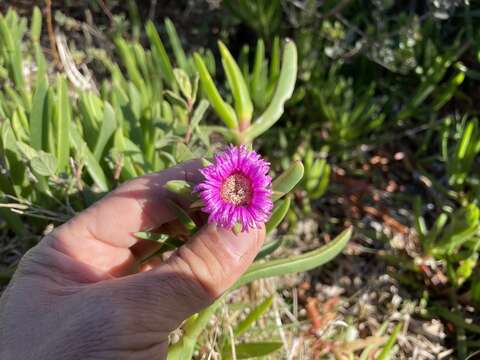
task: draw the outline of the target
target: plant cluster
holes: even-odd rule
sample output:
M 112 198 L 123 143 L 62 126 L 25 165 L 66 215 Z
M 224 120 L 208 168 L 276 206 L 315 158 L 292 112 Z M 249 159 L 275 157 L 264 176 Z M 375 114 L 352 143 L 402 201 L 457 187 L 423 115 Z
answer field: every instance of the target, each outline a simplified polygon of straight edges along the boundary
M 349 229 L 322 247 L 291 258 L 275 259 L 274 253 L 306 218 L 316 221 L 326 236 L 353 224 L 359 239 L 368 238 L 377 262 L 386 264 L 397 281 L 410 290 L 421 318 L 442 318 L 456 335 L 447 340 L 461 360 L 478 350 L 480 328 L 470 320 L 479 318 L 471 310 L 480 308 L 480 275 L 478 264 L 480 237 L 480 203 L 478 99 L 480 30 L 477 26 L 480 8 L 475 2 L 423 0 L 407 4 L 397 1 L 346 1 L 278 0 L 274 1 L 224 0 L 215 11 L 220 14 L 215 37 L 219 47 L 201 47 L 185 42 L 170 20 L 142 25 L 143 10 L 129 0 L 124 7 L 129 16 L 115 16 L 107 36 L 112 47 L 80 49 L 74 54 L 63 36 L 57 34 L 58 62 L 44 51 L 41 12 L 35 8 L 30 22 L 10 10 L 0 16 L 0 215 L 14 234 L 41 233 L 47 224 L 63 222 L 124 181 L 198 157 L 210 164 L 214 155 L 231 144 L 255 150 L 271 163 L 273 210 L 266 227 L 271 237 L 254 264 L 236 285 L 234 289 L 258 279 L 309 270 L 331 260 L 344 249 L 350 237 Z M 234 326 L 232 336 L 222 335 L 214 343 L 223 359 L 267 356 L 283 346 L 277 339 L 232 343 L 232 338 L 242 338 L 274 303 L 269 297 Z M 183 324 L 181 337 L 171 344 L 170 359 L 189 359 L 201 346 L 203 332 L 225 298 Z M 337 358 L 392 358 L 401 323 L 381 342 L 358 350 L 351 345 L 358 339 L 342 335 L 343 349 L 335 348 Z M 199 209 L 198 195 L 192 194 L 195 184 L 175 180 L 166 187 L 192 204 L 187 209 L 171 204 L 185 228 L 192 233 L 199 227 L 190 213 Z M 181 245 L 183 240 L 148 228 L 137 236 L 163 244 L 158 256 Z M 390 236 L 377 236 L 367 221 L 373 217 L 409 244 L 396 249 Z M 59 12 L 55 21 L 68 28 L 75 20 Z M 88 71 L 79 66 L 86 57 L 95 68 Z M 212 33 L 202 29 L 205 44 L 211 44 Z M 375 336 L 384 336 L 389 324 L 384 324 Z M 179 7 L 200 7 L 183 1 Z
M 284 42 L 282 60 L 278 41 L 269 85 L 270 93 L 261 95 L 257 87 L 266 86 L 257 68 L 256 75 L 244 74 L 226 46 L 219 41 L 221 61 L 231 95 L 231 101 L 225 100 L 212 76 L 216 67 L 211 52 L 199 50 L 192 55 L 186 53 L 171 21 L 167 19 L 164 25 L 173 55 L 171 59 L 154 24 L 149 21 L 144 29 L 150 46 L 144 47 L 137 41 L 128 41 L 119 35 L 113 39 L 120 63 L 105 56 L 98 57 L 110 74 L 98 87 L 78 74 L 66 48 L 59 48 L 66 75 L 52 73 L 39 42 L 42 23 L 41 11 L 35 7 L 30 24 L 11 10 L 0 16 L 1 53 L 0 62 L 3 90 L 0 95 L 2 180 L 1 189 L 4 200 L 2 215 L 10 227 L 19 235 L 27 231 L 37 231 L 50 222 L 58 223 L 65 220 L 101 197 L 119 183 L 147 173 L 161 170 L 191 159 L 211 157 L 216 144 L 211 143 L 212 134 L 220 136 L 216 143 L 231 143 L 244 146 L 242 151 L 277 122 L 283 113 L 284 104 L 292 95 L 296 79 L 297 55 L 295 44 L 291 41 Z M 346 230 L 335 240 L 323 247 L 293 258 L 269 260 L 263 260 L 281 245 L 280 238 L 267 243 L 252 266 L 231 290 L 258 279 L 305 271 L 329 261 L 344 248 L 351 235 L 351 230 Z M 301 161 L 296 161 L 273 181 L 268 200 L 271 206 L 259 220 L 266 222 L 267 232 L 275 230 L 285 217 L 290 206 L 290 197 L 284 198 L 302 178 L 304 170 Z M 181 339 L 170 347 L 169 359 L 187 359 L 193 356 L 197 339 L 222 302 L 221 298 L 206 310 L 186 322 Z M 200 207 L 192 197 L 195 185 L 182 181 L 171 181 L 166 186 L 167 190 L 191 200 L 191 207 L 184 209 L 174 202 L 170 204 L 187 231 L 194 233 L 198 226 L 190 215 Z M 136 236 L 162 244 L 157 257 L 181 245 L 183 240 L 169 234 L 147 229 Z M 282 343 L 274 342 L 260 343 L 239 343 L 238 353 L 255 350 L 256 357 L 278 350 Z M 211 125 L 204 122 L 210 105 L 223 123 Z M 21 215 L 36 219 L 28 227 Z M 242 323 L 241 331 L 245 332 L 253 321 Z M 28 78 L 24 71 L 27 64 L 33 68 Z M 223 343 L 222 352 L 230 352 L 231 346 Z M 25 40 L 27 25 L 30 26 L 30 41 Z M 243 224 L 245 228 L 252 226 L 249 220 Z

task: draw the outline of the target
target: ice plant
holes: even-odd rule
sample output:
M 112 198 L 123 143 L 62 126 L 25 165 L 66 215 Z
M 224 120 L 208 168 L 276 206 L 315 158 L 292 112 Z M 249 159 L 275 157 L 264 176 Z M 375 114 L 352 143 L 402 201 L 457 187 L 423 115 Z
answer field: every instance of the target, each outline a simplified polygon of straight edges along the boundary
M 273 207 L 271 184 L 272 178 L 268 175 L 270 164 L 264 160 L 254 151 L 250 151 L 244 146 L 237 147 L 231 146 L 223 153 L 215 157 L 212 164 L 200 170 L 206 179 L 195 187 L 204 203 L 203 211 L 209 214 L 209 222 L 213 222 L 225 228 L 233 228 L 237 223 L 241 225 L 242 231 L 247 231 L 252 228 L 257 228 L 269 219 Z

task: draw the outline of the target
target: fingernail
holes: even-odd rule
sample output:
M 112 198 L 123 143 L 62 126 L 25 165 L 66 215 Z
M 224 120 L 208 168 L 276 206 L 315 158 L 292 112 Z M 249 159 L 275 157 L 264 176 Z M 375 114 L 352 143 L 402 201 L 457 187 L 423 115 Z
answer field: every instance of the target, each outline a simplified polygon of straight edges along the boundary
M 253 229 L 248 232 L 242 232 L 234 233 L 233 231 L 222 228 L 217 226 L 217 231 L 223 244 L 228 251 L 234 255 L 240 257 L 244 255 L 251 249 L 255 246 L 257 235 L 258 237 L 258 230 Z

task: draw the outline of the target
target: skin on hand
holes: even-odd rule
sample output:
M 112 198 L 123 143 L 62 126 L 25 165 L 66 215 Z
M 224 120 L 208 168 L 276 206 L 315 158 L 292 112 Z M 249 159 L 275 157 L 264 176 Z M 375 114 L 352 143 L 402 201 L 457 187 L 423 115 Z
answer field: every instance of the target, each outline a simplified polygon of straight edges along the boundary
M 0 300 L 0 360 L 25 360 L 150 359 L 165 359 L 169 333 L 188 317 L 209 305 L 234 283 L 253 261 L 264 240 L 264 228 L 237 234 L 212 224 L 205 226 L 191 239 L 164 262 L 154 259 L 140 266 L 140 261 L 152 253 L 151 243 L 137 239 L 133 234 L 138 231 L 159 227 L 174 220 L 176 215 L 167 207 L 165 199 L 173 197 L 162 187 L 166 182 L 175 179 L 197 182 L 202 180 L 198 170 L 202 166 L 200 161 L 193 161 L 165 171 L 133 180 L 125 184 L 48 235 L 24 256 L 12 281 Z

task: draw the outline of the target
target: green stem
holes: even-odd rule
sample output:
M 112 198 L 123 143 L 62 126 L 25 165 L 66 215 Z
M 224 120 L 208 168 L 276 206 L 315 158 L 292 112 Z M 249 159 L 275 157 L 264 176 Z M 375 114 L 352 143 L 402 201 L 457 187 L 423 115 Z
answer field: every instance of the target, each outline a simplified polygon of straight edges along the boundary
M 170 347 L 168 353 L 167 360 L 176 360 L 191 359 L 193 354 L 194 348 L 198 338 L 203 330 L 207 326 L 209 321 L 221 304 L 228 292 L 227 292 L 218 299 L 211 305 L 197 315 L 193 315 L 187 322 L 184 328 L 184 333 L 180 341 L 171 346 Z

